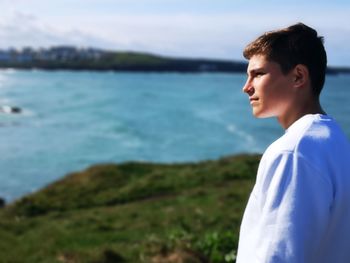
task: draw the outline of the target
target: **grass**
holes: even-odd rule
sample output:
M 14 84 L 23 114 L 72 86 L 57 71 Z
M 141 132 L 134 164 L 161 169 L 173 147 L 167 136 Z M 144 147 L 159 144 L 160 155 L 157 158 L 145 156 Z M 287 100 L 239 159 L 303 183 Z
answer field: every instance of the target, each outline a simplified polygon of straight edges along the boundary
M 225 262 L 218 251 L 228 239 L 232 250 L 236 249 L 238 240 L 238 231 L 242 215 L 248 196 L 253 184 L 260 156 L 256 155 L 242 155 L 223 158 L 215 161 L 181 164 L 160 164 L 129 162 L 122 164 L 109 164 L 97 165 L 80 172 L 73 173 L 37 192 L 8 205 L 0 211 L 0 254 L 1 262 L 91 262 L 155 262 L 156 257 L 166 256 L 175 251 L 200 253 L 209 262 Z M 190 262 L 196 262 L 193 257 Z

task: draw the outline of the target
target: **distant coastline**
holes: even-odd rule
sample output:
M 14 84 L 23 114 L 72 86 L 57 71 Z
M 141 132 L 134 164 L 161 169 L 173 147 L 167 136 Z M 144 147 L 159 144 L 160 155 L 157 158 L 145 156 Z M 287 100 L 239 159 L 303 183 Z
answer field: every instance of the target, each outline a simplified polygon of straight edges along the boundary
M 41 49 L 37 50 L 30 48 L 26 48 L 20 51 L 12 49 L 6 50 L 0 50 L 0 68 L 6 69 L 10 68 L 28 70 L 36 69 L 47 70 L 73 70 L 80 71 L 85 70 L 102 71 L 141 72 L 165 72 L 198 73 L 204 72 L 215 73 L 246 73 L 247 63 L 242 61 L 236 61 L 212 59 L 174 58 L 152 54 L 137 52 L 122 52 L 108 51 L 91 48 L 84 49 L 67 46 L 60 46 L 46 49 Z M 327 74 L 350 74 L 350 67 L 328 67 Z

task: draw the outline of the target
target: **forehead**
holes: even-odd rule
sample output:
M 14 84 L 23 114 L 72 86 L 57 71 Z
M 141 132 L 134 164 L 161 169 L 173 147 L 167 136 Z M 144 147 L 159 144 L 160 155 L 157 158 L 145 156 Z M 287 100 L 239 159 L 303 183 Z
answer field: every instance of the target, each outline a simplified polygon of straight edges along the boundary
M 265 56 L 263 55 L 253 55 L 249 60 L 248 69 L 247 67 L 247 72 L 250 73 L 250 72 L 262 69 L 270 71 L 280 70 L 280 67 L 278 63 L 271 61 L 267 60 Z

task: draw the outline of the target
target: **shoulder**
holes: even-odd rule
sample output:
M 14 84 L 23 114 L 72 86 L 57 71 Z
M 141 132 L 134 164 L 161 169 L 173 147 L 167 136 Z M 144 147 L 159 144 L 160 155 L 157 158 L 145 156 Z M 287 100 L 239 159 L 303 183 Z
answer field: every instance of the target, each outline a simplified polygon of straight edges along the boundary
M 328 116 L 321 115 L 311 120 L 307 128 L 303 132 L 294 146 L 294 152 L 295 152 L 318 167 L 323 167 L 325 163 L 334 161 L 338 163 L 346 162 L 344 161 L 350 159 L 350 145 L 348 139 L 334 119 Z
M 349 142 L 339 126 L 334 119 L 326 115 L 314 114 L 304 116 L 291 125 L 282 137 L 276 141 L 265 151 L 270 154 L 284 152 L 291 152 L 301 154 L 307 157 L 309 153 L 313 155 L 317 155 L 329 152 L 343 150 L 343 153 L 350 154 L 350 150 Z
M 262 159 L 261 170 L 266 172 L 271 169 L 281 169 L 281 165 L 288 170 L 284 172 L 292 171 L 304 174 L 308 173 L 314 175 L 318 174 L 318 177 L 325 179 L 329 182 L 331 177 L 341 177 L 345 174 L 349 174 L 350 170 L 348 163 L 350 159 L 350 145 L 347 138 L 335 121 L 330 117 L 323 115 L 306 115 L 293 124 L 282 137 L 273 143 L 266 151 Z

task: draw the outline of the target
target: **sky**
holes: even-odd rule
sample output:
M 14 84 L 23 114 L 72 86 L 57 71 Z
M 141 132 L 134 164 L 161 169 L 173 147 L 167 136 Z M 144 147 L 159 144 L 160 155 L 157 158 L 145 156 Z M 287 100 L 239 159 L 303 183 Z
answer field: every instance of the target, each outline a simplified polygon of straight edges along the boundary
M 211 58 L 230 60 L 243 60 L 242 49 L 251 41 L 264 32 L 285 27 L 298 22 L 302 22 L 316 29 L 320 35 L 325 37 L 325 45 L 328 56 L 328 64 L 332 66 L 350 66 L 350 18 L 350 0 L 308 0 L 271 1 L 245 0 L 97 0 L 0 0 L 0 49 L 31 47 L 35 48 L 62 45 L 73 45 L 79 47 L 91 47 L 119 51 L 136 51 L 176 57 Z

